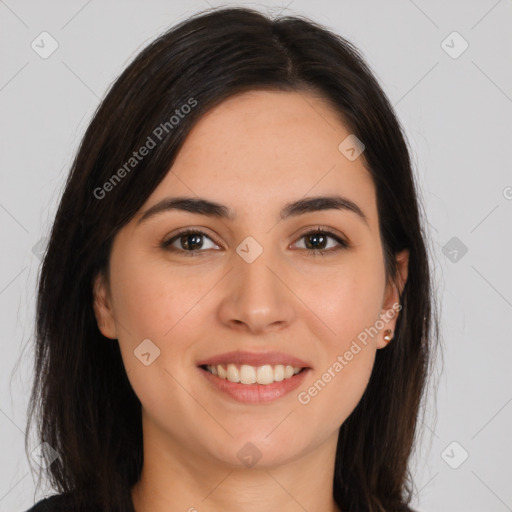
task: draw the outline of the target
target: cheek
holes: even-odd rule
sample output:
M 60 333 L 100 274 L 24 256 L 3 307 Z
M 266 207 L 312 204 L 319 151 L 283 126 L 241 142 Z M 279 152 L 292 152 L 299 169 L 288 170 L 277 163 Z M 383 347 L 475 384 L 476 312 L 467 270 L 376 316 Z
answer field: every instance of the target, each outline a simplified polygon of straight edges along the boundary
M 201 296 L 195 285 L 183 276 L 179 268 L 172 271 L 157 264 L 152 264 L 134 259 L 126 259 L 119 261 L 112 273 L 112 282 L 116 284 L 112 291 L 116 319 L 123 323 L 132 338 L 137 339 L 152 338 L 160 340 L 166 338 L 180 321 L 186 317 L 188 311 L 197 303 Z
M 385 283 L 385 269 L 376 249 L 375 255 L 361 256 L 334 272 L 329 273 L 329 279 L 323 279 L 324 285 L 307 296 L 317 316 L 313 317 L 309 316 L 311 323 L 308 329 L 318 334 L 318 340 L 322 345 L 320 360 L 310 378 L 298 391 L 297 399 L 311 417 L 317 418 L 320 429 L 324 428 L 327 432 L 340 426 L 352 412 L 359 402 L 369 382 L 375 360 L 377 332 L 375 326 L 380 317 L 382 300 Z
M 329 328 L 331 334 L 328 338 L 331 349 L 343 350 L 350 345 L 350 341 L 373 326 L 378 319 L 381 312 L 382 299 L 385 283 L 385 276 L 383 263 L 375 258 L 360 258 L 359 262 L 344 267 L 337 272 L 330 275 L 322 289 L 322 293 L 317 295 L 316 299 L 311 297 L 319 316 Z
M 375 355 L 375 349 L 369 345 L 365 346 L 361 344 L 357 353 L 353 353 L 349 361 L 346 356 L 346 351 L 341 351 L 332 358 L 327 365 L 320 369 L 305 387 L 301 388 L 297 396 L 298 401 L 308 418 L 314 418 L 319 431 L 331 432 L 339 428 L 356 408 L 367 387 L 372 371 Z
M 194 318 L 195 306 L 206 291 L 197 284 L 191 283 L 179 269 L 170 272 L 169 268 L 133 257 L 113 258 L 111 267 L 112 295 L 116 320 L 118 324 L 118 338 L 123 362 L 132 387 L 144 407 L 162 427 L 170 421 L 169 411 L 177 406 L 183 414 L 194 412 L 194 402 L 179 384 L 187 382 L 187 375 L 181 362 L 190 349 L 190 319 Z M 142 355 L 149 352 L 145 365 Z
M 206 296 L 214 286 L 219 277 L 212 274 L 206 276 L 193 269 L 181 267 L 170 268 L 169 263 L 149 261 L 147 256 L 112 259 L 112 291 L 115 318 L 118 323 L 118 339 L 125 368 L 140 399 L 149 407 L 152 402 L 158 401 L 159 395 L 163 401 L 170 389 L 180 390 L 168 372 L 181 382 L 186 382 L 188 365 L 194 354 L 195 341 L 204 324 L 205 315 L 212 315 L 211 310 L 205 311 Z M 157 353 L 154 363 L 146 368 L 136 356 L 146 344 L 150 349 L 150 360 Z
M 379 318 L 380 308 L 379 298 L 382 291 L 376 284 L 380 280 L 376 279 L 372 282 L 346 278 L 343 282 L 335 281 L 330 286 L 330 293 L 325 296 L 325 307 L 319 316 L 329 327 L 329 333 L 319 339 L 322 344 L 319 360 L 310 379 L 298 390 L 297 399 L 311 417 L 316 417 L 319 423 L 319 428 L 328 432 L 339 427 L 348 417 L 358 404 L 369 382 L 375 360 L 377 331 L 371 329 Z

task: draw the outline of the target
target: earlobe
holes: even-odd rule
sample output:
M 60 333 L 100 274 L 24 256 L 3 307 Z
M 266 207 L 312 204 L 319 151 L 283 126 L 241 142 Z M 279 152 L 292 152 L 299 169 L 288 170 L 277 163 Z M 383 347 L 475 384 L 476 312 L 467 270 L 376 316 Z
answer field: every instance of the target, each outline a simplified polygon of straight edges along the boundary
M 98 327 L 101 333 L 106 337 L 112 339 L 116 339 L 117 335 L 112 307 L 108 284 L 105 275 L 101 272 L 93 279 L 93 307 Z

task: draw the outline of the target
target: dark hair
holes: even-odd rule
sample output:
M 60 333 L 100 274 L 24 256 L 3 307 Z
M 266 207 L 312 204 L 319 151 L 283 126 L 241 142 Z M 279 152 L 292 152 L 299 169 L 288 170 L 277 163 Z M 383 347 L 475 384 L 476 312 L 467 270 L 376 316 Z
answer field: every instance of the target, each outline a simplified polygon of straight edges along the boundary
M 408 464 L 417 431 L 418 417 L 437 337 L 437 317 L 423 228 L 408 148 L 392 108 L 362 56 L 350 42 L 308 19 L 294 15 L 272 19 L 245 7 L 202 11 L 157 38 L 140 53 L 113 84 L 94 115 L 78 150 L 58 209 L 40 272 L 37 302 L 35 377 L 29 407 L 28 428 L 36 415 L 39 440 L 47 442 L 60 456 L 47 468 L 51 485 L 61 493 L 74 492 L 77 510 L 84 510 L 93 499 L 102 510 L 131 510 L 130 488 L 138 481 L 143 463 L 141 405 L 127 378 L 118 343 L 107 342 L 98 328 L 93 309 L 92 279 L 107 268 L 112 241 L 119 229 L 129 222 L 169 170 L 189 131 L 208 110 L 235 94 L 251 90 L 264 89 L 316 94 L 328 101 L 350 131 L 365 144 L 364 163 L 374 180 L 387 276 L 398 283 L 395 254 L 405 248 L 410 251 L 407 281 L 400 297 L 401 308 L 393 342 L 384 350 L 378 350 L 371 378 L 359 404 L 340 428 L 333 486 L 334 499 L 344 511 L 408 511 L 414 487 Z M 149 142 L 150 136 L 156 144 L 145 158 L 126 166 L 133 153 Z

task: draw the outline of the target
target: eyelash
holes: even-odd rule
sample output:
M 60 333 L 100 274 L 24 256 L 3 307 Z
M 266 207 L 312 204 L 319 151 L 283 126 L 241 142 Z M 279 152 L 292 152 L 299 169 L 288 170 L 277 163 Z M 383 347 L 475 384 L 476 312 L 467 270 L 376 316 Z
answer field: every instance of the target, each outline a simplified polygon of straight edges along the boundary
M 337 235 L 322 226 L 317 226 L 316 228 L 301 235 L 299 239 L 315 234 L 322 234 L 334 239 L 339 245 L 338 247 L 327 249 L 300 249 L 306 251 L 308 257 L 312 257 L 323 256 L 327 253 L 336 253 L 351 246 L 348 243 Z M 204 250 L 195 250 L 189 251 L 175 248 L 170 246 L 172 243 L 184 235 L 192 235 L 194 234 L 203 235 L 216 243 L 214 240 L 201 230 L 190 228 L 185 228 L 177 233 L 171 238 L 161 242 L 160 247 L 171 252 L 175 252 L 182 253 L 188 257 L 195 257 L 199 255 L 198 253 L 205 252 Z

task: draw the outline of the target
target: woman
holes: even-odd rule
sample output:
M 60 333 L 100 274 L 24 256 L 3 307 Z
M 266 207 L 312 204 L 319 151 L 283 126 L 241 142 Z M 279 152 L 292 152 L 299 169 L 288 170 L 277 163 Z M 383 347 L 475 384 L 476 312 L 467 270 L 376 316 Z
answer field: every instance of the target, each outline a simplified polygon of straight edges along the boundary
M 413 489 L 408 466 L 436 335 L 430 271 L 410 159 L 404 137 L 390 104 L 366 64 L 349 42 L 303 17 L 272 19 L 250 9 L 227 8 L 199 13 L 164 34 L 143 50 L 119 77 L 96 112 L 78 151 L 58 210 L 42 268 L 38 292 L 36 372 L 28 423 L 38 418 L 38 432 L 51 484 L 61 494 L 40 502 L 30 510 L 119 511 L 209 510 L 408 511 Z

